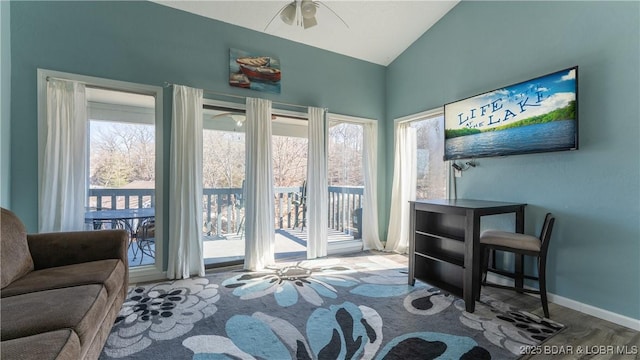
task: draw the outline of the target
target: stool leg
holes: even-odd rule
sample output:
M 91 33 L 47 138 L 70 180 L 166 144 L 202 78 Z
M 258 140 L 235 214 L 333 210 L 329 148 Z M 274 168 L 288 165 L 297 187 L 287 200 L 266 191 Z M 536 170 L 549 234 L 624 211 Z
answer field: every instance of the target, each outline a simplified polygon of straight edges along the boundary
M 475 298 L 476 302 L 480 300 L 481 293 L 481 289 L 483 284 L 486 284 L 486 279 L 489 260 L 489 254 L 490 250 L 488 248 L 482 247 L 481 248 L 480 252 L 481 256 L 480 283 L 478 287 L 478 290 Z
M 517 292 L 521 294 L 523 293 L 522 288 L 523 290 L 524 282 L 524 255 L 515 253 L 514 255 L 515 259 L 515 287 Z
M 482 276 L 481 283 L 482 285 L 486 284 L 489 264 L 490 260 L 491 261 L 495 262 L 494 251 L 493 249 L 485 248 L 484 248 L 482 252 Z
M 539 265 L 539 282 L 540 296 L 544 314 L 546 318 L 550 318 L 548 306 L 547 292 L 546 285 L 546 261 L 540 258 Z
M 495 250 L 493 249 L 490 250 L 491 267 L 495 269 L 497 265 L 496 264 Z

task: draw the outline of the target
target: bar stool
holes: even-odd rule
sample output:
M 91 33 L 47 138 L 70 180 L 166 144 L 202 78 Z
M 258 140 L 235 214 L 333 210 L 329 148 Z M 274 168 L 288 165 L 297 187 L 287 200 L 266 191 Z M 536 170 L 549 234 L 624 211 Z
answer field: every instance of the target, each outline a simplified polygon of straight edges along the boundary
M 488 230 L 483 232 L 480 237 L 480 245 L 483 258 L 483 285 L 507 289 L 536 294 L 540 296 L 541 301 L 545 317 L 550 318 L 548 304 L 546 286 L 546 261 L 548 248 L 552 230 L 555 220 L 554 216 L 547 212 L 541 232 L 539 237 L 524 234 L 493 230 Z M 514 253 L 516 256 L 521 255 L 533 256 L 537 258 L 538 268 L 538 277 L 534 276 L 526 275 L 522 273 L 510 272 L 494 268 L 488 268 L 490 250 L 496 250 Z M 506 286 L 487 282 L 486 277 L 487 272 L 492 272 L 518 280 L 522 283 L 523 279 L 529 279 L 538 281 L 539 285 L 539 290 L 523 288 L 517 288 L 514 286 Z

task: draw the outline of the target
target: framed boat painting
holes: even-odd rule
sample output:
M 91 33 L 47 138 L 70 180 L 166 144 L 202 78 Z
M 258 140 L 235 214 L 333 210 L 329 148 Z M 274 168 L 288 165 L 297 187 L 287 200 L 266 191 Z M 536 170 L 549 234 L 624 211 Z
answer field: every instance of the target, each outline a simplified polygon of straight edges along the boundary
M 231 48 L 230 51 L 229 74 L 229 82 L 230 86 L 235 87 L 245 88 L 253 90 L 274 93 L 281 93 L 281 77 L 280 60 L 271 56 L 266 56 L 253 54 L 242 50 Z

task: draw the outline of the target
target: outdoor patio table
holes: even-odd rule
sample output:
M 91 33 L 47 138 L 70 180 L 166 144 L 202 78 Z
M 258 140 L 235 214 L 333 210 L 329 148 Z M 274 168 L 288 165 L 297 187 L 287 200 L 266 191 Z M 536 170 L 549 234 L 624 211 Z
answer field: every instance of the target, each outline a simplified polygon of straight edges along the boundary
M 155 217 L 155 208 L 136 208 L 132 209 L 118 209 L 96 210 L 85 212 L 85 223 L 93 225 L 94 229 L 96 223 L 112 222 L 112 224 L 116 223 L 124 225 L 125 230 L 129 231 L 129 246 L 131 246 L 132 242 L 136 235 L 136 230 L 134 222 L 138 223 L 146 219 L 150 219 Z M 136 249 L 134 247 L 134 259 L 137 253 Z

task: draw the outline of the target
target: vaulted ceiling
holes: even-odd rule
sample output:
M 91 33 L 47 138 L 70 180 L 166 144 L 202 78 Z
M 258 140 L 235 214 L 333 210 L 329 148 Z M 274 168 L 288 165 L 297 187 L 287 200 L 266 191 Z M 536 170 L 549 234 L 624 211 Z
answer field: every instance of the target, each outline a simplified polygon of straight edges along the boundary
M 253 1 L 238 0 L 234 1 L 213 0 L 205 1 L 173 1 L 157 0 L 156 3 L 257 31 L 385 66 L 389 64 L 457 4 L 460 0 L 450 1 L 388 1 L 362 0 L 358 1 L 338 0 L 315 1 L 317 25 L 306 29 L 295 21 L 290 25 L 284 23 L 278 15 L 293 0 L 277 1 L 273 0 Z

